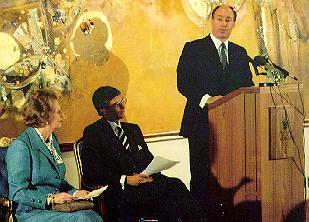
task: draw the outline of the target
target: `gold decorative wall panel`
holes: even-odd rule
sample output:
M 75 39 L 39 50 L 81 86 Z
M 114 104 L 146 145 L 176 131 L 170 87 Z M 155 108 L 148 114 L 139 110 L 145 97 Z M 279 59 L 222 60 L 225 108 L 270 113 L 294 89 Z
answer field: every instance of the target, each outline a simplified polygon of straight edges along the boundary
M 204 37 L 210 32 L 209 13 L 201 16 L 198 9 L 191 6 L 195 1 L 161 0 L 49 0 L 44 2 L 55 5 L 59 10 L 58 14 L 51 10 L 43 11 L 57 19 L 58 23 L 45 21 L 54 34 L 42 32 L 43 40 L 48 42 L 50 48 L 55 48 L 56 53 L 52 55 L 53 61 L 60 65 L 68 75 L 71 85 L 71 92 L 61 97 L 61 103 L 66 117 L 59 135 L 61 142 L 72 142 L 81 136 L 84 127 L 99 118 L 92 105 L 91 96 L 96 88 L 103 85 L 111 85 L 119 88 L 128 99 L 126 110 L 126 121 L 138 123 L 145 134 L 179 130 L 185 102 L 185 98 L 177 91 L 176 80 L 176 69 L 179 57 L 185 42 Z M 291 29 L 296 26 L 281 23 L 282 11 L 277 11 L 277 17 L 273 17 L 270 22 L 265 15 L 268 9 L 275 6 L 261 0 L 244 0 L 242 1 L 226 1 L 234 4 L 240 15 L 232 34 L 231 40 L 245 47 L 252 58 L 266 49 L 276 62 L 275 58 L 287 58 L 291 51 L 283 50 L 287 43 L 278 40 L 278 36 L 270 39 L 280 46 L 280 54 L 272 52 L 270 40 L 265 35 L 265 30 L 269 23 Z M 18 41 L 13 35 L 17 28 L 25 21 L 30 28 L 27 17 L 36 8 L 41 9 L 36 1 L 1 1 L 0 21 L 1 27 L 0 34 L 9 36 L 7 42 L 0 41 L 0 54 L 3 47 L 7 47 L 6 52 L 11 52 L 9 61 L 13 64 L 21 60 L 23 54 L 27 49 L 29 41 Z M 0 137 L 5 136 L 13 137 L 19 134 L 23 128 L 21 117 L 16 111 L 6 111 L 0 118 Z M 306 87 L 308 77 L 309 65 L 304 62 L 309 57 L 305 31 L 301 31 L 302 36 L 298 41 L 299 73 L 292 73 L 301 78 L 305 85 L 305 97 L 309 96 Z M 306 22 L 300 23 L 299 17 L 293 20 L 293 15 L 297 13 L 299 8 L 303 9 L 303 13 L 309 12 L 308 4 L 304 1 L 297 1 L 299 7 L 290 12 L 291 24 L 303 24 L 300 30 L 307 30 Z M 279 63 L 292 72 L 291 63 Z M 264 81 L 264 77 L 253 77 L 256 83 Z M 17 42 L 20 52 L 13 45 L 9 41 Z M 292 0 L 284 0 L 285 4 L 291 4 Z M 32 52 L 36 52 L 36 46 L 32 44 Z M 224 1 L 202 1 L 216 3 Z M 291 35 L 295 36 L 295 32 L 287 32 Z M 0 63 L 9 64 L 4 59 Z M 36 30 L 34 25 L 32 32 Z

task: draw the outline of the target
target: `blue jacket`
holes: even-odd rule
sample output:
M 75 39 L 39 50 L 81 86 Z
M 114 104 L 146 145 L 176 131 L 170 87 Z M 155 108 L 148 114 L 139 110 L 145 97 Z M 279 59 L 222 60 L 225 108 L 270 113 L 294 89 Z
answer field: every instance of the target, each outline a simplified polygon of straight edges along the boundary
M 64 163 L 57 165 L 46 146 L 33 127 L 28 127 L 10 146 L 6 157 L 8 174 L 9 190 L 9 198 L 18 204 L 16 212 L 28 212 L 34 209 L 45 209 L 47 196 L 50 193 L 67 192 L 72 194 L 77 190 L 65 181 L 65 167 Z M 57 138 L 53 134 L 53 144 L 58 154 L 60 155 L 60 150 Z

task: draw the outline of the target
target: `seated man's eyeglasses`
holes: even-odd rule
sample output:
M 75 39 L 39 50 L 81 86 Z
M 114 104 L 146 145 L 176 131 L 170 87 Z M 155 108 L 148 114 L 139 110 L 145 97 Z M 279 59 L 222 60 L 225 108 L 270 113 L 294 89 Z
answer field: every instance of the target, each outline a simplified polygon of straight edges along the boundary
M 120 108 L 126 105 L 127 101 L 127 98 L 124 97 L 121 99 L 122 100 L 113 104 L 109 105 L 109 107 L 118 108 Z

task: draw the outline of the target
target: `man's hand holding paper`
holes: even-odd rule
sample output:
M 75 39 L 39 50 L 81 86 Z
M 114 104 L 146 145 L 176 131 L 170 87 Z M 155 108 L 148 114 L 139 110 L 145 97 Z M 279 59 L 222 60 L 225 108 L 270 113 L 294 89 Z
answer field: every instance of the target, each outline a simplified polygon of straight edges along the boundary
M 153 181 L 153 178 L 152 177 L 145 174 L 133 174 L 135 175 L 127 176 L 126 178 L 127 180 L 127 184 L 133 186 L 138 186 L 140 184 L 149 183 Z
M 155 173 L 162 172 L 160 171 L 166 170 L 172 167 L 178 163 L 179 163 L 179 161 L 175 161 L 164 158 L 160 156 L 156 156 L 142 173 L 142 174 L 151 175 Z

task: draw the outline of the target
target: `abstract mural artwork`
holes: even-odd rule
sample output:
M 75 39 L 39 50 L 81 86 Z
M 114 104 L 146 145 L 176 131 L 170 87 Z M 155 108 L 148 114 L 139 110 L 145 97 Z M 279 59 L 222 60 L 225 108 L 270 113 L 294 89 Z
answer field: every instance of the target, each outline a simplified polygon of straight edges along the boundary
M 238 16 L 238 20 L 242 20 L 240 19 L 245 15 L 247 6 L 247 1 L 245 0 L 182 0 L 183 7 L 186 13 L 190 20 L 199 26 L 204 26 L 206 21 L 210 20 L 212 10 L 218 5 L 223 4 L 228 4 L 234 7 L 237 12 Z
M 171 1 L 159 0 L 0 0 L 0 116 L 3 111 L 20 110 L 31 92 L 38 88 L 49 88 L 65 95 L 70 95 L 68 104 L 70 108 L 74 96 L 78 97 L 83 88 L 89 92 L 100 84 L 109 84 L 118 86 L 133 99 L 131 104 L 137 106 L 135 90 L 139 90 L 139 95 L 148 108 L 153 108 L 154 104 L 148 98 L 157 96 L 162 91 L 178 97 L 175 78 L 177 62 L 184 42 L 203 37 L 210 32 L 211 12 L 218 4 L 230 4 L 237 12 L 237 21 L 231 40 L 244 46 L 250 56 L 265 55 L 275 64 L 285 69 L 292 75 L 297 77 L 298 81 L 289 78 L 287 83 L 304 83 L 304 98 L 308 98 L 309 65 L 305 62 L 308 56 L 309 20 L 309 0 L 177 0 Z M 177 129 L 179 118 L 176 114 L 173 120 L 165 120 L 172 125 L 171 129 Z M 141 108 L 128 112 L 128 116 L 132 118 L 137 113 L 142 113 Z M 152 131 L 153 126 L 144 126 L 150 132 L 160 131 L 162 127 L 157 124 L 159 129 Z M 147 86 L 142 88 L 139 82 L 142 78 Z M 170 110 L 166 108 L 160 115 L 165 116 Z M 250 33 L 244 33 L 243 27 L 250 28 Z M 7 112 L 0 118 L 4 119 L 11 112 Z M 309 102 L 305 99 L 305 107 L 309 107 Z M 181 96 L 177 105 L 182 106 Z M 255 78 L 256 86 L 260 79 Z M 154 86 L 162 89 L 156 91 Z M 167 76 L 168 80 L 160 76 Z
M 54 90 L 64 93 L 69 92 L 71 88 L 70 78 L 66 68 L 66 64 L 64 59 L 66 51 L 63 47 L 62 42 L 65 37 L 63 33 L 59 35 L 57 28 L 66 23 L 67 14 L 64 9 L 58 8 L 59 1 L 52 1 L 40 0 L 35 4 L 31 1 L 22 2 L 18 1 L 2 2 L 2 9 L 8 16 L 1 17 L 10 19 L 2 21 L 2 29 L 0 42 L 5 47 L 1 49 L 1 57 L 7 58 L 1 63 L 0 70 L 1 75 L 0 82 L 0 101 L 5 104 L 8 109 L 15 109 L 19 110 L 23 105 L 27 97 L 34 89 L 47 87 Z
M 47 88 L 56 91 L 65 95 L 71 91 L 70 64 L 70 58 L 78 59 L 80 57 L 95 64 L 98 62 L 92 60 L 100 58 L 90 52 L 91 48 L 85 54 L 80 50 L 83 46 L 82 41 L 91 41 L 97 23 L 104 24 L 105 29 L 108 34 L 108 38 L 102 48 L 98 47 L 93 47 L 94 52 L 105 50 L 104 55 L 100 64 L 106 62 L 108 58 L 108 52 L 112 47 L 111 29 L 105 15 L 101 12 L 87 11 L 83 0 L 42 0 L 36 1 L 17 0 L 13 1 L 1 1 L 0 6 L 1 7 L 0 52 L 1 59 L 0 64 L 0 103 L 3 112 L 4 107 L 8 110 L 20 110 L 25 102 L 28 95 L 34 90 L 40 88 Z M 91 54 L 91 59 L 86 56 Z

